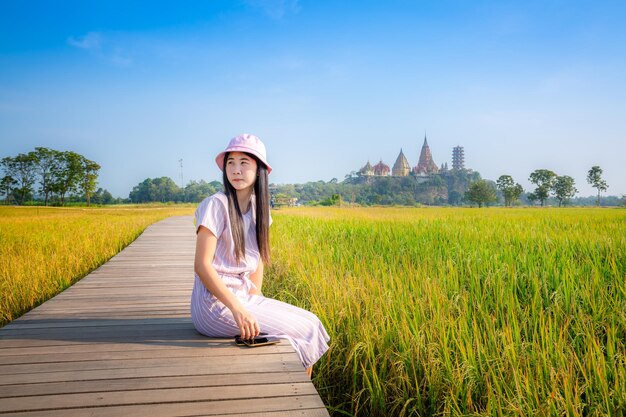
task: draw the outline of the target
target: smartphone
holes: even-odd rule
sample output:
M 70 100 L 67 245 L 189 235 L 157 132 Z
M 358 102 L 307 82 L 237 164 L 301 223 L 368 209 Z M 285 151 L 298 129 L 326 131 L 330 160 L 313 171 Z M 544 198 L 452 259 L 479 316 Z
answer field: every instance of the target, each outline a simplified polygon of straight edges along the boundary
M 275 344 L 280 342 L 280 339 L 271 337 L 266 337 L 266 334 L 261 334 L 251 339 L 243 339 L 239 336 L 235 336 L 235 343 L 240 346 L 256 347 L 261 346 Z
M 240 335 L 236 335 L 238 336 L 235 336 L 235 343 L 240 346 L 245 346 L 244 339 L 242 339 Z M 262 332 L 255 338 L 260 338 L 267 335 L 267 333 Z

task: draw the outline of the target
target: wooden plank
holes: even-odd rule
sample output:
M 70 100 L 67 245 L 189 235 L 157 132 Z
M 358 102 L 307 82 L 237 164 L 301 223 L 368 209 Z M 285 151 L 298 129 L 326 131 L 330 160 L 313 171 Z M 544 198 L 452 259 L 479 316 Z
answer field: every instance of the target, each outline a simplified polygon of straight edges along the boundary
M 298 356 L 286 340 L 276 345 L 252 349 L 235 346 L 231 339 L 210 339 L 196 332 L 189 317 L 189 301 L 193 284 L 193 259 L 195 236 L 192 220 L 188 217 L 167 219 L 150 227 L 131 245 L 70 288 L 0 330 L 0 413 L 15 416 L 52 416 L 113 415 L 118 416 L 231 415 L 328 416 L 326 409 L 303 369 Z
M 91 327 L 129 326 L 134 326 L 155 325 L 154 320 L 148 319 L 134 319 L 122 320 L 100 319 L 77 319 L 59 320 L 52 319 L 48 320 L 26 321 L 21 321 L 9 324 L 2 329 L 7 330 L 13 330 L 20 331 L 28 329 L 41 329 L 64 328 Z M 188 317 L 182 318 L 168 318 L 168 324 L 183 324 L 188 325 L 189 321 Z
M 209 367 L 214 366 L 218 368 L 226 362 L 231 366 L 247 366 L 254 367 L 255 363 L 259 361 L 267 362 L 274 361 L 287 362 L 294 359 L 291 352 L 287 353 L 278 352 L 270 346 L 256 349 L 264 351 L 256 354 L 248 355 L 240 355 L 238 350 L 247 351 L 251 349 L 244 347 L 237 347 L 227 356 L 171 357 L 165 357 L 130 359 L 97 360 L 62 362 L 48 362 L 43 367 L 40 363 L 0 365 L 0 384 L 15 374 L 34 374 L 40 372 L 57 372 L 116 369 L 125 368 L 153 368 L 179 366 L 197 366 Z
M 78 337 L 70 338 L 60 335 L 58 339 L 47 339 L 39 340 L 35 338 L 17 338 L 0 340 L 0 345 L 6 348 L 21 348 L 43 346 L 53 346 L 72 345 L 90 343 L 114 343 L 149 344 L 153 343 L 166 344 L 173 346 L 185 346 L 190 343 L 201 342 L 205 342 L 206 338 L 199 334 L 191 334 L 185 330 L 180 331 L 161 331 L 161 334 L 136 335 L 132 334 L 121 336 L 102 338 L 88 337 L 82 338 Z
M 62 354 L 71 355 L 84 353 L 91 354 L 95 357 L 100 358 L 105 352 L 126 352 L 141 351 L 149 353 L 151 351 L 183 350 L 192 351 L 205 351 L 210 350 L 218 353 L 224 350 L 232 352 L 232 341 L 224 339 L 214 339 L 198 336 L 197 339 L 185 341 L 180 340 L 174 345 L 170 342 L 165 341 L 163 342 L 156 341 L 143 343 L 116 343 L 114 342 L 95 344 L 88 342 L 47 346 L 29 346 L 17 348 L 12 348 L 0 349 L 0 357 L 9 357 L 17 355 L 32 356 L 41 355 Z M 237 354 L 258 354 L 257 349 L 240 349 Z M 289 343 L 283 340 L 279 344 L 275 345 L 277 349 L 284 347 L 290 347 Z
M 70 355 L 66 346 L 58 350 L 63 352 L 39 354 L 27 353 L 22 348 L 20 354 L 0 356 L 0 365 L 35 364 L 66 362 L 78 362 L 98 360 L 119 360 L 157 358 L 165 359 L 170 358 L 199 357 L 219 357 L 232 356 L 234 353 L 231 346 L 205 348 L 172 348 L 171 346 L 163 347 L 159 350 L 131 350 L 127 349 L 119 350 L 109 350 L 98 353 L 96 360 L 90 343 L 81 351 L 75 352 Z M 272 346 L 268 346 L 266 352 L 277 353 L 290 353 L 294 349 L 287 343 Z M 253 349 L 240 349 L 235 353 L 239 356 L 252 355 L 259 355 Z
M 315 388 L 308 381 L 298 383 L 288 383 L 241 385 L 225 385 L 206 387 L 195 387 L 163 389 L 156 389 L 136 391 L 105 391 L 85 393 L 54 395 L 46 395 L 12 398 L 0 398 L 0 411 L 9 412 L 43 410 L 118 406 L 122 405 L 176 403 L 184 402 L 247 399 L 251 398 L 260 399 L 268 397 L 284 397 L 316 394 Z
M 165 308 L 150 310 L 143 308 L 138 309 L 133 309 L 126 312 L 97 310 L 89 311 L 73 311 L 65 312 L 61 311 L 53 316 L 56 319 L 70 319 L 77 318 L 90 319 L 113 318 L 139 319 L 165 317 L 188 317 L 189 315 L 188 309 L 172 308 Z M 28 318 L 38 319 L 48 317 L 48 315 L 32 315 Z M 27 318 L 24 323 L 28 322 Z M 50 322 L 54 322 L 53 318 Z
M 59 381 L 69 381 L 109 379 L 120 378 L 178 376 L 207 375 L 220 374 L 224 372 L 225 362 L 221 361 L 217 363 L 206 363 L 202 367 L 185 365 L 156 367 L 150 368 L 127 368 L 121 367 L 112 369 L 80 370 L 61 372 L 46 372 L 0 375 L 0 385 L 52 382 Z M 237 373 L 289 372 L 298 371 L 303 372 L 302 365 L 295 353 L 293 359 L 285 362 L 262 362 L 256 361 L 232 364 L 228 364 L 228 372 Z
M 324 408 L 317 408 L 315 409 L 305 409 L 285 411 L 278 411 L 240 414 L 228 414 L 228 417 L 324 417 L 328 417 L 328 411 Z
M 171 339 L 178 335 L 192 335 L 194 331 L 191 323 L 184 324 L 163 322 L 162 324 L 156 323 L 139 327 L 132 327 L 120 326 L 112 329 L 104 327 L 100 328 L 87 328 L 85 329 L 67 328 L 60 332 L 55 329 L 28 329 L 20 331 L 10 331 L 2 332 L 0 340 L 4 339 L 8 340 L 15 339 L 44 339 L 49 338 L 52 340 L 59 338 L 62 340 L 92 340 L 96 341 L 100 340 L 125 339 L 134 339 L 138 340 L 141 338 L 150 337 L 167 336 Z
M 313 409 L 321 410 L 324 406 L 318 394 L 304 396 L 284 397 L 252 398 L 237 400 L 207 401 L 184 402 L 153 404 L 142 404 L 123 406 L 114 406 L 95 408 L 62 409 L 12 413 L 10 417 L 83 417 L 87 414 L 91 417 L 108 417 L 113 416 L 136 417 L 149 417 L 204 416 L 221 416 L 236 413 L 247 415 L 257 412 L 273 413 L 278 411 L 292 413 L 286 415 L 297 416 L 299 411 Z M 327 412 L 321 415 L 328 416 Z
M 223 374 L 183 376 L 165 376 L 157 378 L 102 379 L 98 380 L 18 384 L 2 386 L 0 397 L 19 397 L 41 395 L 111 391 L 132 391 L 163 388 L 204 387 L 227 385 L 240 385 L 265 384 L 309 382 L 309 378 L 305 373 L 299 371 L 293 372 Z
M 68 305 L 65 310 L 61 305 L 52 305 L 45 309 L 39 310 L 24 318 L 27 319 L 35 316 L 39 316 L 42 318 L 48 318 L 57 317 L 65 312 L 73 314 L 83 312 L 85 313 L 102 311 L 108 306 L 104 305 L 94 305 L 88 306 L 76 306 L 71 309 Z M 172 302 L 168 302 L 158 306 L 150 304 L 126 304 L 123 310 L 109 308 L 108 311 L 112 314 L 124 313 L 127 311 L 149 311 L 158 312 L 167 309 L 175 309 L 178 311 L 185 311 L 189 314 L 189 304 L 184 304 Z

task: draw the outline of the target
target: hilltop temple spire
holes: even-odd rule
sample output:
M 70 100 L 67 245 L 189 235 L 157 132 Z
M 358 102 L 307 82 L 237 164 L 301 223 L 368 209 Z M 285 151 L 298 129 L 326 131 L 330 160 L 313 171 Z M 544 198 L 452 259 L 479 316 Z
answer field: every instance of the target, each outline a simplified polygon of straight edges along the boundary
M 433 160 L 432 156 L 427 140 L 426 131 L 425 133 L 424 142 L 421 150 L 418 165 L 413 169 L 413 173 L 417 175 L 428 175 L 438 173 L 439 169 Z

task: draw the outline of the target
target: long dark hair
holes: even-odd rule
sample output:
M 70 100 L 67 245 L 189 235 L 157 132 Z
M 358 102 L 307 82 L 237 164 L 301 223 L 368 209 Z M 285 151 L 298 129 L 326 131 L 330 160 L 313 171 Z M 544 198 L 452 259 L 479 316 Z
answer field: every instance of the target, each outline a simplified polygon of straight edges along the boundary
M 257 162 L 257 177 L 254 184 L 255 204 L 256 226 L 256 237 L 261 259 L 265 264 L 269 264 L 270 260 L 269 233 L 269 215 L 270 205 L 268 175 L 266 166 L 253 154 L 245 153 Z M 237 197 L 235 188 L 229 183 L 226 171 L 226 162 L 230 153 L 224 154 L 223 175 L 224 192 L 228 199 L 228 209 L 234 246 L 235 256 L 238 262 L 245 257 L 245 237 L 243 227 L 243 220 Z

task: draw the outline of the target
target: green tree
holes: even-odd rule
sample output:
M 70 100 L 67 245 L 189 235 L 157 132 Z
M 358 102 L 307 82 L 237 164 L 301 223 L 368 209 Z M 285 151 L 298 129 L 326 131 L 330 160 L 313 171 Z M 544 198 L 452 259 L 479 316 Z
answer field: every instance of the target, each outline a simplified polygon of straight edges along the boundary
M 559 203 L 559 207 L 565 204 L 578 192 L 574 185 L 574 179 L 569 176 L 558 176 L 555 180 L 553 186 L 553 191 L 555 196 Z
M 80 179 L 78 182 L 78 188 L 81 190 L 85 197 L 87 202 L 87 205 L 90 206 L 90 200 L 96 189 L 97 184 L 98 172 L 101 167 L 95 162 L 83 157 L 82 156 L 80 161 L 82 170 Z
M 11 199 L 12 195 L 14 189 L 17 184 L 17 181 L 9 175 L 5 175 L 2 179 L 0 183 L 0 195 L 5 195 L 5 204 L 10 204 Z
M 152 179 L 148 178 L 141 183 L 134 187 L 129 195 L 129 199 L 134 203 L 157 202 L 180 201 L 181 193 L 180 187 L 169 177 L 162 177 Z
M 550 192 L 553 188 L 554 182 L 557 176 L 554 172 L 546 169 L 540 169 L 536 170 L 530 174 L 529 181 L 537 186 L 533 194 L 536 199 L 540 201 L 542 208 L 544 205 L 545 201 L 549 196 Z
M 444 179 L 446 184 L 448 197 L 448 204 L 457 205 L 461 204 L 465 193 L 468 189 L 471 183 L 481 180 L 481 175 L 477 172 L 470 172 L 466 170 L 450 170 L 440 175 L 441 178 Z
M 95 204 L 110 204 L 112 203 L 114 199 L 111 193 L 107 190 L 102 188 L 98 188 L 96 192 L 92 195 L 91 201 Z
M 484 203 L 486 204 L 497 201 L 497 193 L 495 188 L 492 183 L 485 180 L 480 180 L 471 184 L 465 194 L 465 199 L 470 202 L 476 203 L 480 209 Z
M 332 196 L 325 200 L 320 203 L 323 206 L 337 206 L 341 207 L 342 203 L 342 200 L 341 195 L 337 194 L 333 194 Z
M 153 183 L 155 187 L 156 195 L 156 201 L 162 202 L 175 201 L 181 200 L 181 192 L 180 188 L 171 178 L 167 177 L 162 177 L 153 179 Z
M 453 190 L 448 192 L 448 204 L 454 205 L 458 205 L 462 202 L 463 198 L 463 196 L 459 191 Z
M 109 191 L 105 189 L 102 193 L 102 204 L 112 204 L 114 201 L 114 199 L 112 195 Z
M 608 186 L 606 182 L 602 177 L 603 170 L 598 166 L 594 166 L 588 171 L 587 178 L 587 182 L 594 188 L 598 189 L 597 202 L 597 206 L 601 205 L 600 204 L 600 192 L 607 190 Z
M 58 196 L 60 204 L 64 206 L 66 196 L 70 193 L 77 191 L 83 174 L 82 161 L 83 157 L 75 152 L 69 151 L 59 152 L 59 162 L 53 169 L 53 180 L 52 189 Z
M 515 183 L 512 177 L 508 175 L 501 175 L 497 181 L 497 186 L 502 193 L 505 200 L 505 206 L 511 206 L 514 201 L 518 200 L 521 195 L 524 191 L 521 185 L 517 183 Z
M 0 162 L 4 169 L 5 175 L 14 179 L 16 183 L 11 192 L 14 197 L 17 204 L 22 205 L 29 199 L 33 197 L 34 188 L 33 187 L 36 181 L 36 166 L 34 156 L 31 154 L 24 154 L 22 153 L 13 158 L 9 157 L 3 158 Z
M 360 177 L 360 173 L 359 173 L 356 171 L 351 171 L 351 172 L 345 175 L 344 182 L 349 183 L 355 183 Z
M 135 186 L 134 186 L 129 195 L 129 199 L 134 203 L 141 203 L 145 202 L 154 201 L 152 195 L 153 194 L 151 190 L 153 187 L 152 183 L 152 179 L 148 178 Z
M 51 195 L 54 189 L 54 176 L 61 159 L 61 152 L 51 149 L 43 147 L 36 147 L 34 152 L 31 153 L 35 161 L 38 176 L 39 188 L 38 190 L 40 194 L 44 196 L 44 205 L 48 205 L 50 195 Z
M 209 183 L 203 180 L 197 181 L 191 180 L 185 187 L 185 202 L 200 202 L 205 198 L 209 196 L 222 189 L 222 184 L 216 181 Z
M 272 195 L 271 203 L 272 201 L 272 207 L 280 208 L 280 207 L 289 205 L 290 197 L 287 195 L 283 193 L 278 193 L 274 195 Z

